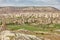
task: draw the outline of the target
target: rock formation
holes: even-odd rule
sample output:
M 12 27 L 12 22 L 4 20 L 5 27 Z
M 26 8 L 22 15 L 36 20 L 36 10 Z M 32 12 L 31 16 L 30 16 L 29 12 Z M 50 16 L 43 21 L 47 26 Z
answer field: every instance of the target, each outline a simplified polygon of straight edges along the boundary
M 15 32 L 6 30 L 1 32 L 0 33 L 0 40 L 41 40 L 41 39 L 33 35 L 22 34 L 18 32 L 19 33 Z
M 2 18 L 5 17 L 7 23 L 9 23 L 9 21 L 7 19 L 9 19 L 10 20 L 10 22 L 17 23 L 17 24 L 24 24 L 24 23 L 35 23 L 35 24 L 49 24 L 49 23 L 55 23 L 55 24 L 57 23 L 57 24 L 60 24 L 60 10 L 58 10 L 57 8 L 51 7 L 49 5 L 48 7 L 2 7 L 0 8 L 0 18 Z M 10 19 L 9 18 L 10 18 Z

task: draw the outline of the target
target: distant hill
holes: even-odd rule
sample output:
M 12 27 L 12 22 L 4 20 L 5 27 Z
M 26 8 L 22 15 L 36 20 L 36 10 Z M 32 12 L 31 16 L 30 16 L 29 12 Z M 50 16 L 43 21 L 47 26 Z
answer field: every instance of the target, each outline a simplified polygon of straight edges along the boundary
M 32 7 L 0 7 L 0 14 L 5 13 L 3 14 L 8 13 L 6 14 L 10 13 L 14 13 L 27 12 L 60 12 L 60 10 L 59 10 L 56 8 L 48 6 L 46 7 L 41 6 L 43 7 L 36 7 L 30 6 Z

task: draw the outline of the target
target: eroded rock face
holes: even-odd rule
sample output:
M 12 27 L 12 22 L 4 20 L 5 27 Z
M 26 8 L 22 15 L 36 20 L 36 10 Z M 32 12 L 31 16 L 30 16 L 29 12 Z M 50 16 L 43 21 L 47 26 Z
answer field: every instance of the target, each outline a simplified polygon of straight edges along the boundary
M 4 31 L 0 32 L 0 40 L 41 40 L 41 39 L 33 35 L 30 35 L 18 33 L 6 30 L 7 31 Z
M 17 21 L 17 25 L 18 24 L 23 24 L 28 23 L 33 25 L 40 24 L 50 24 L 51 22 L 55 24 L 60 24 L 60 10 L 56 8 L 52 7 L 47 6 L 49 7 L 36 7 L 30 6 L 32 7 L 0 7 L 0 18 L 2 21 L 2 17 L 4 21 L 3 22 L 5 21 L 7 23 L 5 24 L 14 23 L 16 24 Z M 9 21 L 6 20 L 10 19 L 9 20 Z M 12 18 L 12 19 L 11 20 L 11 18 Z M 17 20 L 17 19 L 18 19 L 19 20 Z

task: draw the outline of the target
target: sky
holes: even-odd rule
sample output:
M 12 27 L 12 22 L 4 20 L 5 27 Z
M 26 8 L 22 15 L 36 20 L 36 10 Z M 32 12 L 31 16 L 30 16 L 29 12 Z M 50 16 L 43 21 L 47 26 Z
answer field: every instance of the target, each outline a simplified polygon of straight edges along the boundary
M 59 9 L 60 9 L 60 0 L 0 0 L 0 6 L 19 6 L 17 7 L 24 6 L 50 6 L 55 7 Z

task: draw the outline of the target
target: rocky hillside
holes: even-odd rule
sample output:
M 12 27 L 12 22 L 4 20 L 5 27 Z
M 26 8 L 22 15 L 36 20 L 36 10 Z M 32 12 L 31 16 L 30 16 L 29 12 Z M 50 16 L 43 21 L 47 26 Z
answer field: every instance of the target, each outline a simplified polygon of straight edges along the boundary
M 39 32 L 35 35 L 28 34 L 24 34 L 27 32 L 23 33 L 17 31 L 13 31 L 5 30 L 3 31 L 1 31 L 0 34 L 0 40 L 60 40 L 60 34 L 56 33 L 44 32 Z M 39 34 L 39 36 L 36 35 Z M 20 31 L 21 31 L 21 30 L 20 29 Z M 34 33 L 33 32 L 33 34 L 34 34 Z M 42 35 L 42 33 L 43 33 L 43 34 Z
M 6 14 L 11 13 L 15 13 L 15 12 L 19 14 L 19 13 L 24 12 L 24 13 L 27 12 L 35 12 L 33 13 L 38 12 L 56 12 L 60 11 L 56 8 L 48 6 L 49 7 L 0 7 L 0 14 L 5 13 L 3 14 L 8 13 Z
M 19 33 L 15 32 L 6 30 L 1 32 L 0 33 L 0 40 L 43 40 L 33 35 L 29 35 L 20 33 L 18 32 Z
M 27 21 L 28 23 L 34 23 L 35 22 L 39 24 L 48 24 L 48 23 L 60 23 L 60 10 L 58 10 L 57 8 L 51 7 L 49 5 L 48 7 L 0 7 L 0 16 L 1 18 L 5 18 L 5 19 L 11 17 L 11 18 L 15 18 L 15 20 L 13 19 L 14 20 L 14 22 L 17 22 L 18 24 L 21 24 L 21 23 L 26 23 Z M 19 20 L 16 19 L 16 18 L 19 18 Z M 20 22 L 22 22 L 20 23 Z M 17 20 L 17 21 L 16 21 Z M 19 23 L 18 22 L 19 22 Z

